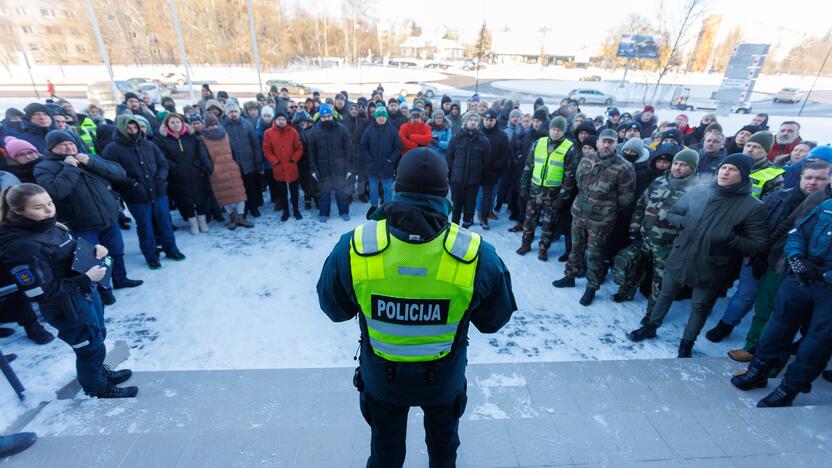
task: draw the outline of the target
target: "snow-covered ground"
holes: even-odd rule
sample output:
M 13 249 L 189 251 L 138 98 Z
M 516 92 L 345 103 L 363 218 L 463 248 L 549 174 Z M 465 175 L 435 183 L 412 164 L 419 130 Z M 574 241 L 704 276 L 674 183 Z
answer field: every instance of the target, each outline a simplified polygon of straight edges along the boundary
M 129 277 L 146 280 L 140 288 L 116 292 L 118 303 L 106 309 L 109 346 L 119 339 L 128 342 L 131 356 L 125 365 L 137 370 L 185 370 L 353 366 L 359 333 L 357 321 L 332 324 L 318 307 L 315 286 L 323 261 L 341 234 L 352 229 L 368 206 L 360 203 L 352 205 L 353 222 L 336 220 L 322 225 L 310 211 L 303 221 L 281 223 L 272 209 L 266 209 L 254 229 L 230 231 L 214 224 L 209 233 L 193 237 L 181 228 L 177 233 L 178 244 L 188 258 L 183 263 L 164 261 L 162 270 L 150 271 L 140 255 L 134 229 L 125 233 Z M 557 290 L 549 283 L 563 274 L 563 264 L 554 261 L 563 251 L 562 241 L 553 245 L 550 262 L 539 262 L 534 254 L 519 258 L 514 252 L 520 242 L 520 235 L 506 232 L 511 223 L 501 218 L 483 238 L 494 244 L 510 270 L 519 309 L 506 327 L 496 335 L 482 335 L 472 327 L 469 355 L 472 363 L 550 361 L 673 357 L 688 313 L 688 301 L 675 304 L 657 340 L 633 345 L 623 334 L 636 327 L 646 308 L 644 298 L 620 305 L 609 299 L 616 289 L 610 278 L 602 288 L 594 305 L 588 308 L 577 305 L 585 280 L 574 289 Z M 28 389 L 26 403 L 19 403 L 8 384 L 0 383 L 0 429 L 8 426 L 23 412 L 55 397 L 54 392 L 74 378 L 74 356 L 69 347 L 58 340 L 44 347 L 31 344 L 18 326 L 16 335 L 3 341 L 3 351 L 20 355 L 13 366 Z M 727 341 L 717 345 L 701 338 L 696 347 L 697 355 L 722 356 L 727 350 L 741 346 L 746 327 L 742 325 Z M 719 317 L 725 302 L 720 300 L 709 327 Z

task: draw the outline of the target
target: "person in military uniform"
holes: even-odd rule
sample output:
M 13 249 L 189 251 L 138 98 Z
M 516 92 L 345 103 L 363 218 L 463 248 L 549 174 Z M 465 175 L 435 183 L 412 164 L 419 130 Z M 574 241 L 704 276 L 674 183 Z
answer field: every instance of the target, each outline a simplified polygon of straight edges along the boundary
M 495 333 L 506 324 L 517 307 L 512 292 L 510 274 L 493 247 L 476 234 L 448 221 L 451 207 L 446 198 L 449 190 L 448 165 L 444 159 L 428 147 L 409 151 L 399 163 L 394 196 L 371 214 L 370 221 L 343 235 L 325 262 L 317 287 L 320 306 L 331 320 L 341 323 L 358 315 L 361 333 L 360 364 L 353 381 L 360 393 L 360 409 L 371 430 L 371 451 L 367 467 L 400 468 L 404 463 L 407 416 L 410 406 L 422 406 L 430 467 L 454 467 L 459 444 L 458 427 L 467 402 L 465 372 L 468 327 L 471 322 L 481 333 Z
M 774 139 L 774 135 L 766 131 L 761 131 L 751 135 L 746 142 L 743 149 L 743 153 L 751 156 L 754 161 L 750 176 L 752 187 L 752 195 L 758 199 L 762 199 L 767 195 L 783 187 L 784 183 L 783 174 L 786 172 L 784 168 L 774 166 L 768 159 L 767 155 L 773 145 Z
M 557 116 L 551 120 L 547 137 L 541 137 L 531 145 L 520 181 L 522 197 L 527 200 L 521 247 L 515 252 L 520 255 L 524 255 L 531 250 L 531 246 L 538 220 L 542 212 L 542 230 L 538 258 L 542 261 L 548 260 L 548 250 L 552 241 L 556 209 L 555 202 L 559 196 L 564 178 L 565 168 L 574 157 L 575 146 L 573 142 L 565 137 L 566 121 L 563 117 Z
M 614 152 L 618 136 L 614 130 L 606 129 L 600 133 L 597 143 L 598 151 L 582 158 L 575 172 L 575 177 L 567 177 L 561 191 L 564 195 L 571 192 L 573 183 L 578 187 L 578 195 L 572 205 L 571 212 L 573 216 L 572 231 L 572 241 L 573 247 L 566 265 L 564 277 L 553 282 L 554 286 L 560 288 L 575 286 L 575 277 L 581 270 L 584 257 L 586 254 L 586 268 L 587 286 L 579 304 L 586 306 L 590 305 L 606 274 L 607 268 L 605 250 L 609 234 L 613 228 L 620 211 L 633 202 L 635 191 L 635 173 L 633 165 Z
M 631 247 L 624 250 L 614 259 L 614 278 L 622 278 L 618 292 L 612 296 L 613 302 L 622 302 L 632 300 L 638 287 L 644 279 L 648 271 L 652 269 L 651 289 L 645 319 L 649 316 L 660 292 L 665 262 L 680 229 L 669 222 L 667 216 L 670 209 L 681 196 L 687 192 L 696 181 L 699 156 L 695 150 L 684 149 L 674 155 L 670 173 L 660 177 L 653 181 L 639 199 L 631 219 L 630 229 Z

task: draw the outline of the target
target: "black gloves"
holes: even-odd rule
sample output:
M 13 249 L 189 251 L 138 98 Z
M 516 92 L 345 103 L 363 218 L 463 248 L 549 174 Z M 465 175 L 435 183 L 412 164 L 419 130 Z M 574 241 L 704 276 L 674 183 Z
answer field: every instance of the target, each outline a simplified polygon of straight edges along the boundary
M 804 258 L 796 255 L 788 259 L 789 268 L 796 274 L 800 283 L 805 286 L 809 286 L 816 281 L 820 280 L 824 277 L 820 267 Z

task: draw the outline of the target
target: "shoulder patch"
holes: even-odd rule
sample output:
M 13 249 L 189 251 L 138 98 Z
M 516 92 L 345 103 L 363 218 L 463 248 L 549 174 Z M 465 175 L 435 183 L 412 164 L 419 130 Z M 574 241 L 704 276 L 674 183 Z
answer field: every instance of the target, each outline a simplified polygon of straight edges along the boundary
M 10 271 L 17 281 L 21 286 L 32 286 L 35 282 L 35 276 L 31 273 L 29 264 L 25 264 L 23 265 L 19 265 L 11 269 Z

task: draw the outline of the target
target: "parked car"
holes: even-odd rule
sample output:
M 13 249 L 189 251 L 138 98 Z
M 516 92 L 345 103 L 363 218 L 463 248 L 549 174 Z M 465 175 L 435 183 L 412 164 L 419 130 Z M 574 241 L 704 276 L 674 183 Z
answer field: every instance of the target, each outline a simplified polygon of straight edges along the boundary
M 462 68 L 462 70 L 467 71 L 473 71 L 477 70 L 477 65 L 475 61 L 467 60 L 466 60 Z M 481 62 L 479 64 L 479 69 L 481 70 L 486 68 L 486 64 Z
M 587 81 L 598 82 L 602 81 L 602 77 L 598 75 L 589 75 L 579 78 L 579 81 Z
M 392 59 L 388 61 L 388 65 L 392 66 L 401 67 L 414 68 L 418 66 L 415 62 L 407 60 L 399 59 Z
M 431 69 L 436 69 L 447 70 L 450 66 L 449 64 L 438 62 L 433 62 L 425 65 L 424 64 L 424 68 Z
M 716 99 L 717 93 L 712 93 L 710 97 L 699 97 L 691 96 L 691 89 L 688 87 L 679 87 L 675 88 L 670 104 L 671 108 L 684 111 L 692 111 L 696 110 L 709 111 L 716 111 L 720 102 Z M 752 108 L 751 102 L 746 101 L 732 104 L 730 113 L 747 114 L 751 112 Z
M 568 97 L 578 102 L 579 105 L 589 104 L 612 105 L 614 102 L 614 98 L 600 91 L 592 89 L 573 89 L 568 95 Z
M 430 84 L 423 82 L 409 81 L 403 83 L 400 93 L 401 96 L 415 95 L 421 92 L 426 97 L 430 99 L 439 94 L 439 89 Z
M 797 88 L 786 87 L 781 89 L 775 96 L 773 100 L 774 103 L 785 102 L 796 103 L 801 101 L 805 96 L 805 94 Z
M 130 81 L 115 81 L 118 96 L 114 100 L 111 82 L 107 81 L 94 82 L 89 84 L 86 93 L 89 104 L 95 104 L 102 108 L 105 112 L 113 113 L 115 110 L 116 105 L 123 102 L 125 93 L 138 91 L 137 87 Z
M 266 81 L 266 85 L 270 88 L 273 86 L 277 86 L 278 89 L 287 88 L 290 95 L 303 96 L 311 94 L 312 90 L 311 88 L 293 81 L 289 80 L 274 79 Z
M 170 90 L 156 82 L 152 82 L 150 83 L 142 83 L 137 86 L 137 94 L 141 95 L 146 92 L 150 95 L 153 104 L 159 104 L 163 96 L 170 94 Z
M 160 83 L 164 86 L 171 90 L 171 92 L 177 92 L 179 87 L 184 86 L 186 82 L 186 78 L 184 74 L 179 72 L 168 72 L 160 74 L 158 81 Z

